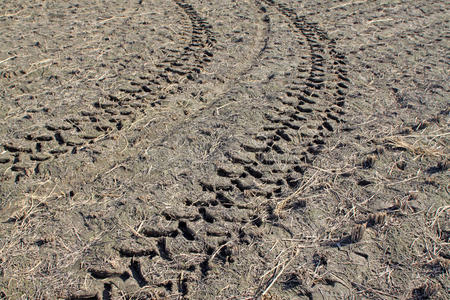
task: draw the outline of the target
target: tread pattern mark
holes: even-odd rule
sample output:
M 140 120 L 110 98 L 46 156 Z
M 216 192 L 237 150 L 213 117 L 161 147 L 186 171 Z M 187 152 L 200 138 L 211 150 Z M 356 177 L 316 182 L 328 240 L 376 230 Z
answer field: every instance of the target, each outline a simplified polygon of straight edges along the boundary
M 269 124 L 262 128 L 262 133 L 247 137 L 242 142 L 240 146 L 242 155 L 234 153 L 228 153 L 229 165 L 217 168 L 217 176 L 228 179 L 230 183 L 227 187 L 219 186 L 206 182 L 201 183 L 205 190 L 215 191 L 220 202 L 228 205 L 230 199 L 240 198 L 239 194 L 261 196 L 268 198 L 278 198 L 284 196 L 300 184 L 305 165 L 310 162 L 312 157 L 320 153 L 326 142 L 326 137 L 330 135 L 340 123 L 345 122 L 342 118 L 346 92 L 348 85 L 345 56 L 335 50 L 335 42 L 329 39 L 326 34 L 318 28 L 316 24 L 307 22 L 305 18 L 297 16 L 293 10 L 269 0 L 264 2 L 276 8 L 279 12 L 290 20 L 294 33 L 306 40 L 309 50 L 310 68 L 306 68 L 302 65 L 297 68 L 297 77 L 289 85 L 285 97 L 279 97 L 265 116 Z M 299 44 L 303 44 L 303 39 L 299 39 Z M 282 170 L 276 165 L 283 165 Z
M 199 181 L 204 192 L 211 194 L 210 200 L 189 201 L 186 205 L 197 207 L 204 222 L 204 226 L 209 227 L 210 223 L 224 223 L 233 222 L 243 224 L 239 229 L 234 228 L 236 232 L 232 233 L 233 227 L 224 224 L 230 237 L 215 246 L 215 252 L 221 251 L 221 246 L 235 243 L 244 245 L 251 240 L 251 227 L 262 227 L 266 222 L 277 226 L 276 200 L 285 197 L 299 187 L 306 167 L 313 157 L 321 152 L 326 143 L 326 138 L 336 130 L 343 121 L 345 96 L 349 80 L 345 69 L 346 61 L 345 56 L 336 50 L 335 41 L 329 39 L 325 32 L 319 29 L 317 24 L 308 22 L 304 17 L 297 16 L 294 10 L 270 0 L 256 1 L 260 6 L 263 2 L 274 8 L 289 20 L 293 32 L 298 38 L 298 44 L 309 49 L 309 68 L 299 64 L 296 70 L 296 75 L 283 96 L 272 99 L 270 95 L 264 95 L 274 103 L 265 114 L 267 122 L 258 132 L 241 138 L 240 150 L 227 152 L 228 163 L 217 168 L 216 178 Z M 208 255 L 203 264 L 203 273 L 206 277 L 211 266 L 221 261 L 214 255 Z M 227 248 L 221 259 L 229 263 L 233 261 L 233 250 Z M 289 234 L 289 228 L 282 228 Z
M 157 65 L 161 70 L 149 75 L 131 79 L 128 86 L 121 88 L 121 95 L 110 95 L 106 98 L 93 104 L 75 115 L 69 116 L 61 123 L 48 122 L 45 126 L 34 132 L 23 136 L 19 142 L 1 144 L 4 151 L 0 158 L 0 165 L 5 175 L 11 172 L 9 176 L 17 182 L 23 177 L 43 173 L 45 163 L 68 154 L 75 154 L 80 150 L 90 147 L 98 141 L 110 138 L 139 116 L 144 114 L 147 107 L 157 105 L 170 94 L 174 94 L 183 90 L 181 84 L 186 80 L 195 81 L 197 76 L 211 60 L 213 56 L 213 47 L 216 42 L 212 27 L 205 19 L 200 16 L 192 6 L 184 0 L 173 0 L 187 16 L 190 22 L 191 40 L 181 53 L 177 50 L 172 50 L 164 61 Z M 100 154 L 95 149 L 93 154 Z
M 304 17 L 298 17 L 293 10 L 272 1 L 256 1 L 262 12 L 266 12 L 263 3 L 273 7 L 290 21 L 292 32 L 297 36 L 299 45 L 309 51 L 307 67 L 300 65 L 296 68 L 296 75 L 282 97 L 272 99 L 270 95 L 265 96 L 274 102 L 265 116 L 266 122 L 259 132 L 242 137 L 238 150 L 225 153 L 229 163 L 217 167 L 216 176 L 198 183 L 203 191 L 204 197 L 197 199 L 185 199 L 183 208 L 175 211 L 164 211 L 140 231 L 146 239 L 136 238 L 140 245 L 130 242 L 117 249 L 120 256 L 131 259 L 129 274 L 137 274 L 136 281 L 151 287 L 164 287 L 167 292 L 172 293 L 176 286 L 182 297 L 189 297 L 190 284 L 201 279 L 205 279 L 217 264 L 222 265 L 233 263 L 236 247 L 248 245 L 256 237 L 253 232 L 254 228 L 261 227 L 266 223 L 276 224 L 274 200 L 283 197 L 298 188 L 308 162 L 321 151 L 326 142 L 326 138 L 342 123 L 343 108 L 348 80 L 346 76 L 344 55 L 336 51 L 333 41 L 313 23 L 308 23 Z M 157 278 L 151 274 L 152 266 L 164 266 L 167 271 L 166 277 Z M 259 56 L 266 59 L 265 52 L 271 45 L 268 37 Z M 183 281 L 173 282 L 166 278 L 179 278 L 183 275 Z M 267 14 L 264 18 L 270 23 L 270 19 Z M 289 232 L 289 228 L 282 229 Z

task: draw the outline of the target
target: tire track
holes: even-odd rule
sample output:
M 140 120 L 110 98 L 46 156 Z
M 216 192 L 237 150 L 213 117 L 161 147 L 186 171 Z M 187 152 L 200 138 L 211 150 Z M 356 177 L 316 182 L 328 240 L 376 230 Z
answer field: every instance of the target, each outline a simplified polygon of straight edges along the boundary
M 217 168 L 217 176 L 222 177 L 227 184 L 222 183 L 217 186 L 207 181 L 200 183 L 205 191 L 215 192 L 217 201 L 225 207 L 230 206 L 231 200 L 246 195 L 262 196 L 268 199 L 284 197 L 293 190 L 299 187 L 305 168 L 315 155 L 319 154 L 326 143 L 326 139 L 342 122 L 343 109 L 348 81 L 345 68 L 345 57 L 335 50 L 334 41 L 329 40 L 325 33 L 318 29 L 316 24 L 307 22 L 304 17 L 298 17 L 294 11 L 281 4 L 270 1 L 264 1 L 269 5 L 275 7 L 279 12 L 290 20 L 294 35 L 303 37 L 298 40 L 300 46 L 305 42 L 309 50 L 309 69 L 302 65 L 297 67 L 297 76 L 289 85 L 284 97 L 277 98 L 265 116 L 269 123 L 259 133 L 243 137 L 238 149 L 228 152 L 229 163 Z M 273 213 L 274 207 L 268 207 L 268 213 L 274 218 Z
M 327 137 L 337 129 L 343 121 L 343 109 L 348 81 L 344 54 L 337 52 L 333 41 L 313 23 L 309 23 L 304 17 L 297 16 L 293 10 L 272 1 L 262 1 L 275 9 L 290 21 L 292 33 L 298 40 L 299 49 L 309 49 L 309 63 L 297 65 L 295 75 L 283 97 L 274 98 L 264 92 L 265 97 L 273 102 L 265 114 L 267 125 L 263 126 L 261 131 L 242 137 L 240 144 L 224 154 L 229 158 L 229 162 L 217 168 L 217 178 L 200 181 L 203 191 L 212 195 L 210 202 L 195 202 L 187 204 L 199 207 L 199 211 L 208 212 L 208 219 L 220 219 L 221 213 L 211 213 L 211 211 L 224 210 L 235 217 L 222 218 L 222 222 L 243 222 L 244 226 L 239 229 L 237 234 L 238 238 L 225 240 L 229 243 L 244 244 L 252 239 L 252 231 L 249 227 L 263 227 L 266 222 L 278 227 L 278 209 L 284 209 L 276 203 L 299 188 L 302 182 L 302 177 L 309 163 L 325 146 Z M 206 267 L 216 258 L 210 255 L 203 263 Z M 234 254 L 229 249 L 226 258 L 228 262 Z M 287 227 L 282 229 L 290 236 L 290 231 Z M 301 203 L 288 203 L 293 206 L 302 205 Z M 222 249 L 222 241 L 216 249 Z
M 111 95 L 76 114 L 65 118 L 64 122 L 48 123 L 42 128 L 33 133 L 25 135 L 22 141 L 13 143 L 12 142 L 1 145 L 4 153 L 0 158 L 0 165 L 4 174 L 11 172 L 11 177 L 17 183 L 22 177 L 36 175 L 44 172 L 46 163 L 67 155 L 75 154 L 79 151 L 90 147 L 101 140 L 110 139 L 138 117 L 143 115 L 148 107 L 158 105 L 170 94 L 182 92 L 182 85 L 186 80 L 195 81 L 198 75 L 212 59 L 213 55 L 212 48 L 216 41 L 211 27 L 205 19 L 201 17 L 191 5 L 183 0 L 173 0 L 189 19 L 191 31 L 191 38 L 189 43 L 180 54 L 178 50 L 172 50 L 166 59 L 156 66 L 162 70 L 148 76 L 142 76 L 130 82 L 128 87 L 120 88 L 124 95 Z M 93 154 L 101 154 L 94 149 Z
M 274 27 L 279 25 L 273 23 L 269 10 L 283 16 L 290 25 L 291 33 L 297 41 L 298 48 L 292 61 L 300 61 L 289 78 L 288 89 L 276 98 L 267 91 L 263 91 L 261 100 L 268 105 L 259 109 L 266 109 L 265 118 L 259 130 L 238 137 L 224 149 L 227 163 L 217 166 L 215 175 L 198 182 L 203 195 L 197 198 L 187 196 L 176 210 L 164 210 L 158 215 L 153 216 L 141 229 L 142 238 L 138 238 L 139 246 L 131 240 L 116 248 L 118 254 L 130 260 L 128 274 L 139 274 L 134 279 L 148 287 L 161 288 L 168 293 L 179 292 L 182 297 L 190 297 L 191 286 L 200 280 L 206 280 L 212 270 L 219 266 L 224 267 L 235 262 L 238 247 L 246 247 L 255 239 L 265 239 L 255 235 L 255 229 L 262 228 L 268 223 L 281 227 L 289 236 L 290 230 L 277 224 L 276 202 L 298 189 L 309 162 L 323 149 L 327 137 L 337 130 L 343 119 L 343 109 L 346 85 L 345 57 L 335 50 L 334 43 L 313 23 L 308 23 L 305 18 L 297 16 L 293 10 L 271 1 L 255 1 L 267 25 L 265 42 L 255 62 L 244 74 L 249 74 L 259 68 L 276 69 L 280 51 L 276 47 L 284 47 L 271 40 L 275 34 Z M 151 270 L 161 268 L 167 270 L 166 274 L 154 278 Z M 264 83 L 274 80 L 286 80 L 285 76 L 277 79 L 270 74 Z M 184 279 L 177 281 L 169 278 Z
M 223 239 L 232 238 L 227 228 L 221 224 L 225 218 L 229 224 L 233 224 L 237 221 L 235 217 L 227 213 L 223 216 L 218 216 L 207 207 L 201 207 L 187 203 L 182 210 L 170 211 L 165 210 L 160 214 L 153 216 L 140 231 L 141 237 L 136 240 L 127 240 L 114 247 L 117 254 L 127 262 L 119 270 L 113 270 L 99 266 L 95 266 L 88 269 L 92 277 L 102 280 L 109 280 L 119 286 L 121 285 L 119 278 L 131 279 L 136 283 L 135 288 L 151 287 L 164 293 L 173 293 L 177 291 L 181 297 L 189 297 L 191 282 L 198 277 L 206 277 L 211 267 L 212 260 L 216 259 L 223 263 L 233 261 L 232 254 L 232 247 Z M 267 50 L 270 38 L 273 34 L 271 27 L 270 19 L 261 3 L 257 1 L 258 7 L 263 15 L 262 19 L 265 25 L 263 42 L 260 50 L 249 66 L 240 72 L 232 81 L 236 83 L 242 78 L 257 68 Z M 167 273 L 156 278 L 149 278 L 143 274 L 148 274 L 149 268 L 157 268 L 162 266 L 169 269 Z M 186 251 L 201 258 L 197 263 L 191 264 L 189 257 L 184 256 Z M 208 224 L 199 229 L 197 224 L 202 222 Z M 108 293 L 109 286 L 105 286 L 102 294 Z M 188 275 L 182 275 L 187 271 Z M 134 290 L 128 290 L 130 294 Z M 180 278 L 175 280 L 169 278 Z M 246 222 L 245 218 L 241 221 Z
M 290 22 L 293 35 L 298 39 L 299 51 L 298 56 L 302 56 L 300 49 L 309 51 L 308 62 L 297 67 L 285 95 L 275 98 L 263 91 L 264 97 L 271 103 L 265 113 L 266 123 L 259 131 L 238 138 L 239 144 L 225 152 L 229 162 L 217 167 L 216 177 L 206 179 L 199 182 L 204 192 L 210 196 L 208 200 L 188 200 L 186 209 L 197 209 L 202 223 L 197 220 L 186 221 L 186 226 L 198 234 L 192 240 L 200 240 L 206 236 L 209 244 L 213 244 L 212 254 L 206 253 L 206 258 L 201 264 L 202 277 L 207 277 L 210 270 L 218 264 L 222 265 L 234 262 L 235 247 L 248 245 L 255 237 L 252 228 L 262 228 L 266 222 L 278 227 L 277 201 L 281 200 L 299 188 L 306 168 L 313 157 L 319 154 L 326 144 L 326 138 L 338 129 L 343 120 L 343 109 L 348 82 L 345 55 L 336 51 L 334 42 L 313 23 L 307 22 L 305 18 L 297 16 L 293 10 L 271 1 L 257 1 L 260 5 L 264 3 L 274 8 Z M 272 58 L 261 52 L 261 60 L 270 66 Z M 286 234 L 290 236 L 290 229 L 282 227 Z M 274 47 L 268 41 L 264 48 Z M 218 226 L 221 233 L 213 234 Z M 260 10 L 265 13 L 266 8 Z M 272 80 L 269 74 L 268 81 Z M 302 205 L 296 203 L 290 205 Z

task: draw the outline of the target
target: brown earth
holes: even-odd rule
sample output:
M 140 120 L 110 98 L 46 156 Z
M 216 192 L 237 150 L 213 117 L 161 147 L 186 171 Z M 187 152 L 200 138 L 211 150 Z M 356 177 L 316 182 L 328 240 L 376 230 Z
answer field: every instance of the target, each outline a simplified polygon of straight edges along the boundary
M 450 254 L 449 147 L 449 4 L 444 1 L 379 0 L 367 1 L 212 0 L 48 1 L 3 0 L 0 9 L 0 299 L 448 299 Z

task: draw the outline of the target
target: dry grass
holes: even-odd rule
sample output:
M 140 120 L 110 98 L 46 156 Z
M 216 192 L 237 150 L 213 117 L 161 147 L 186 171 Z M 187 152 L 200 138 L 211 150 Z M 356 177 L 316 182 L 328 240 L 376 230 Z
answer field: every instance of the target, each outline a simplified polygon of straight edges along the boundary
M 396 148 L 400 149 L 404 149 L 419 157 L 429 156 L 434 157 L 444 158 L 449 159 L 448 147 L 428 145 L 419 142 L 427 136 L 417 136 L 412 136 L 418 138 L 412 142 L 407 141 L 408 136 L 404 137 L 405 136 L 396 136 L 386 137 L 384 140 L 385 143 Z M 443 137 L 447 135 L 447 134 L 440 136 Z

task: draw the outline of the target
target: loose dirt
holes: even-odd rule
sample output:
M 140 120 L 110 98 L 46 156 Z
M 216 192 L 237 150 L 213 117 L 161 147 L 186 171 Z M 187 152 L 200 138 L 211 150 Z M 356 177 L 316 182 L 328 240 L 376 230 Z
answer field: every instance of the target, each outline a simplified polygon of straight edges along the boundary
M 449 163 L 449 5 L 443 1 L 378 0 L 374 1 L 246 0 L 20 1 L 2 1 L 0 20 L 0 299 L 447 299 L 449 291 L 450 240 Z

